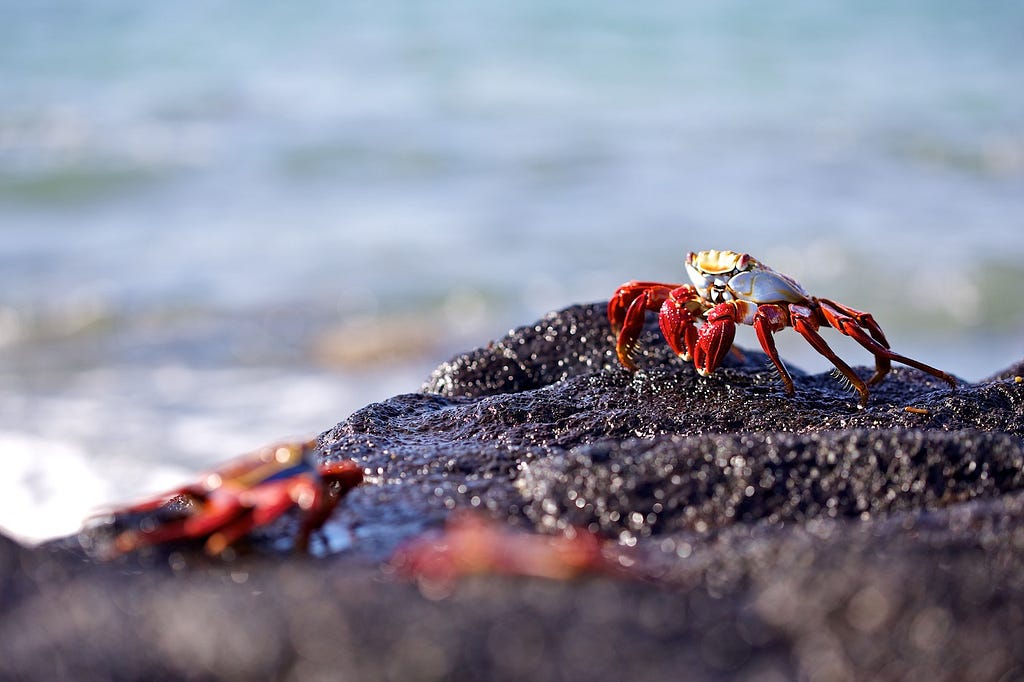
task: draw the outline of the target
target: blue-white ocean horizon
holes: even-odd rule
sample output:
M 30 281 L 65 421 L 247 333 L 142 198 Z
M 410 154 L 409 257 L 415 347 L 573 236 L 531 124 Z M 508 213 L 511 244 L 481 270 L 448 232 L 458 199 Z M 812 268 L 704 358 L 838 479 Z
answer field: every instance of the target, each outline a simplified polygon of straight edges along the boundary
M 710 4 L 642 3 L 317 2 L 266 6 L 232 0 L 151 6 L 119 0 L 55 1 L 0 6 L 0 452 L 6 471 L 0 490 L 0 527 L 27 539 L 72 532 L 90 509 L 174 484 L 205 467 L 270 441 L 319 433 L 370 401 L 417 389 L 436 363 L 559 307 L 604 299 L 625 279 L 682 280 L 685 252 L 710 248 L 743 250 L 800 280 L 810 291 L 874 313 L 897 350 L 974 381 L 1024 356 L 1024 4 L 1009 2 L 867 2 L 843 7 L 803 0 L 776 7 L 736 1 Z M 785 361 L 810 372 L 830 366 L 794 334 L 779 335 Z M 830 334 L 829 340 L 853 365 L 871 364 L 863 350 Z

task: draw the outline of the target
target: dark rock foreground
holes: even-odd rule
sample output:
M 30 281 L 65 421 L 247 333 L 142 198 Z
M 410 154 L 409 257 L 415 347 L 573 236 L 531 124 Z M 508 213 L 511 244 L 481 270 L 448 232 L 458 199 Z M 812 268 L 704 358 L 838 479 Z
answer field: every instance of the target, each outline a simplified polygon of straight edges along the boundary
M 210 560 L 190 546 L 151 550 L 104 563 L 89 555 L 102 527 L 31 550 L 0 537 L 0 679 L 665 680 L 1024 680 L 1024 387 L 1020 363 L 978 384 L 950 387 L 914 370 L 898 367 L 873 393 L 866 410 L 830 376 L 793 372 L 798 395 L 787 398 L 762 354 L 747 351 L 706 380 L 670 354 L 651 325 L 634 376 L 617 366 L 602 305 L 568 308 L 437 368 L 422 392 L 399 396 L 359 411 L 321 437 L 321 457 L 355 459 L 366 467 L 367 482 L 347 495 L 324 530 L 314 558 L 285 553 L 290 527 L 274 527 L 231 560 Z M 624 571 L 564 581 L 494 576 L 466 578 L 442 593 L 400 580 L 380 565 L 405 540 L 471 508 L 518 527 L 550 534 L 571 526 L 588 528 L 615 543 Z

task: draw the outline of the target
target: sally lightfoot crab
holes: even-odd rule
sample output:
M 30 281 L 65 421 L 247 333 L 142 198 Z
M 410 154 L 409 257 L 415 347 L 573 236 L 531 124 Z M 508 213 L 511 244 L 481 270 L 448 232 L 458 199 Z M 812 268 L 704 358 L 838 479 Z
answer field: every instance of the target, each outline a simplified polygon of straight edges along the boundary
M 707 250 L 688 254 L 685 266 L 691 284 L 631 281 L 619 287 L 608 304 L 608 317 L 617 339 L 616 350 L 619 361 L 630 370 L 636 370 L 632 355 L 636 349 L 647 311 L 658 311 L 660 327 L 667 343 L 678 356 L 687 361 L 692 360 L 699 374 L 706 377 L 719 366 L 732 345 L 737 323 L 753 326 L 761 346 L 776 368 L 789 395 L 794 393 L 793 381 L 777 353 L 773 334 L 790 326 L 832 363 L 859 394 L 861 406 L 866 405 L 869 397 L 868 387 L 881 381 L 891 369 L 893 361 L 917 368 L 956 387 L 956 380 L 952 375 L 891 350 L 883 332 L 872 316 L 829 299 L 812 296 L 793 278 L 775 271 L 748 255 L 730 251 Z M 854 340 L 875 356 L 875 373 L 865 382 L 831 349 L 818 331 L 820 327 L 831 327 Z
M 311 533 L 322 526 L 344 494 L 361 482 L 363 477 L 362 469 L 351 460 L 313 465 L 310 458 L 317 441 L 309 441 L 267 447 L 235 459 L 207 474 L 199 481 L 139 503 L 113 510 L 115 518 L 131 515 L 144 515 L 135 528 L 117 533 L 113 549 L 115 554 L 147 546 L 184 540 L 205 540 L 204 548 L 209 555 L 217 555 L 255 529 L 269 524 L 290 510 L 299 510 L 301 524 L 295 543 L 296 549 L 305 550 Z

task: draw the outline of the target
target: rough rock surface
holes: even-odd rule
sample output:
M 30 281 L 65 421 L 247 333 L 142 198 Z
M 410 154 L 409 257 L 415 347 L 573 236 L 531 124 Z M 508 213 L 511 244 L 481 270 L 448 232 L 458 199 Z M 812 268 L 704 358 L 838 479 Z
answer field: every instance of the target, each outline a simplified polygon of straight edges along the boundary
M 672 355 L 649 325 L 636 375 L 616 366 L 602 305 L 571 307 L 438 367 L 422 391 L 365 407 L 321 437 L 321 457 L 356 459 L 366 467 L 367 481 L 349 494 L 326 527 L 315 559 L 283 554 L 290 528 L 284 524 L 229 561 L 204 559 L 195 547 L 179 546 L 100 563 L 88 553 L 102 528 L 31 550 L 0 538 L 0 679 L 267 678 L 381 680 L 481 679 L 1024 680 L 1024 387 L 1021 363 L 957 391 L 915 370 L 898 368 L 876 388 L 866 410 L 829 374 L 794 373 L 798 395 L 787 398 L 763 355 L 747 351 L 706 380 Z M 466 579 L 442 595 L 396 579 L 379 565 L 407 538 L 439 525 L 458 509 L 475 509 L 519 527 L 547 533 L 580 525 L 610 539 L 629 578 L 600 575 L 565 582 L 491 576 Z

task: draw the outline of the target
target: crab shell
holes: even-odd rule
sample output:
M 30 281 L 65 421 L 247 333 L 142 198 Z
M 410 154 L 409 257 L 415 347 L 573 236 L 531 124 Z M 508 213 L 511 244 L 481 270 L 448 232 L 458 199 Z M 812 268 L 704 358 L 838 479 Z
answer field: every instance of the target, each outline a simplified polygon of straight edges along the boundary
M 795 279 L 769 268 L 749 255 L 727 250 L 707 250 L 688 254 L 685 265 L 688 276 L 700 297 L 716 305 L 731 300 L 749 301 L 756 304 L 769 303 L 804 303 L 812 297 Z

